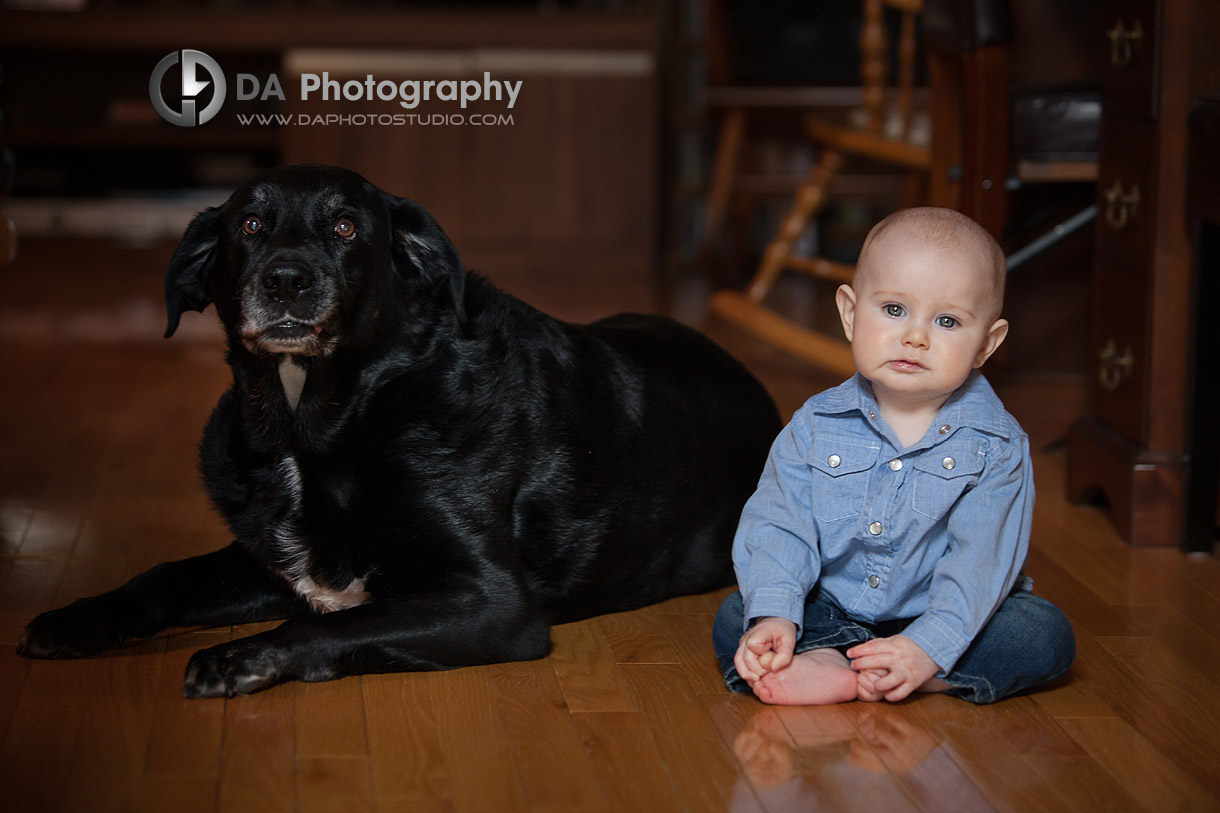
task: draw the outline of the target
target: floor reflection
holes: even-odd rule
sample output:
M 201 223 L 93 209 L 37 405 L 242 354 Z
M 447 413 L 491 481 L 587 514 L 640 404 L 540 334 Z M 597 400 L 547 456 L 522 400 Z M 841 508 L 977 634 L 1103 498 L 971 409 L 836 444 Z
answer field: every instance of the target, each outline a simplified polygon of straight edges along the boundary
M 761 707 L 746 723 L 733 742 L 734 753 L 742 767 L 743 781 L 737 790 L 735 810 L 752 809 L 759 800 L 767 810 L 807 810 L 817 808 L 871 809 L 875 805 L 910 802 L 895 779 L 918 773 L 938 749 L 938 741 L 908 717 L 909 709 L 885 705 L 854 703 L 841 706 L 797 708 Z

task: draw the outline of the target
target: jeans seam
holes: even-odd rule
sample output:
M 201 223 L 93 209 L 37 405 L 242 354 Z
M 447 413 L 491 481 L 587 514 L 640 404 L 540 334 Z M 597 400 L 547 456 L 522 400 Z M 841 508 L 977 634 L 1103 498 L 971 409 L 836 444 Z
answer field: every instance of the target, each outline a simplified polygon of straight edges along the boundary
M 994 685 L 984 677 L 964 674 L 954 672 L 944 678 L 943 681 L 955 689 L 962 689 L 974 694 L 973 702 L 980 703 L 995 702 L 997 698 Z M 985 688 L 986 699 L 980 697 L 984 692 Z

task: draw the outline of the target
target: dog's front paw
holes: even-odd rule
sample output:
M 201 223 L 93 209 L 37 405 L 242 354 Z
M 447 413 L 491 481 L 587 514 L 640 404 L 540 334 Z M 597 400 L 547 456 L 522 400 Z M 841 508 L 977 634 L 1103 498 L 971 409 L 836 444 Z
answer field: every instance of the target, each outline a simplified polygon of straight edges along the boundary
M 220 645 L 195 653 L 189 661 L 184 680 L 183 697 L 190 698 L 230 697 L 249 694 L 271 686 L 284 680 L 283 656 L 265 643 L 247 639 Z
M 120 645 L 136 634 L 131 609 L 126 603 L 110 594 L 79 600 L 65 607 L 43 613 L 29 623 L 22 634 L 17 649 L 18 654 L 32 658 L 60 659 L 86 656 Z

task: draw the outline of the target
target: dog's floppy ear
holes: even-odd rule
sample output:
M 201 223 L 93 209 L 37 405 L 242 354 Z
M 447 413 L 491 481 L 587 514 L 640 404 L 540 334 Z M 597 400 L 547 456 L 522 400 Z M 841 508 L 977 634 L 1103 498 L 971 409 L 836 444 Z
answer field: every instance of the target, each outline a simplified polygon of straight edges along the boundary
M 386 193 L 386 201 L 391 217 L 391 234 L 395 262 L 408 262 L 429 282 L 446 284 L 459 325 L 466 322 L 464 304 L 465 272 L 455 247 L 436 221 L 422 206 L 408 199 L 395 197 Z
M 182 313 L 189 310 L 203 311 L 211 301 L 208 286 L 219 240 L 223 207 L 211 207 L 202 212 L 193 219 L 170 260 L 165 279 L 165 293 L 167 312 L 167 323 L 166 338 L 171 337 L 178 326 Z

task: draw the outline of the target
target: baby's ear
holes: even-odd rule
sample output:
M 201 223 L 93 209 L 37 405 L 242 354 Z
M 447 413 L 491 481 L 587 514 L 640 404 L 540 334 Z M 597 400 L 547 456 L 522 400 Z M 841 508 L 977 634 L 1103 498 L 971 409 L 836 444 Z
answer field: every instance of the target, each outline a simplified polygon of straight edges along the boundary
M 836 302 L 840 315 L 845 337 L 850 342 L 853 336 L 854 314 L 856 303 L 856 294 L 850 285 L 842 284 L 836 292 Z
M 992 324 L 987 333 L 982 347 L 972 367 L 978 368 L 983 365 L 1003 342 L 1007 335 L 1009 328 L 1009 322 L 1004 319 L 998 319 Z

